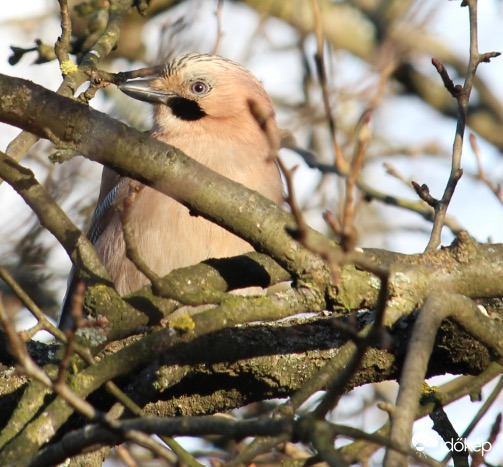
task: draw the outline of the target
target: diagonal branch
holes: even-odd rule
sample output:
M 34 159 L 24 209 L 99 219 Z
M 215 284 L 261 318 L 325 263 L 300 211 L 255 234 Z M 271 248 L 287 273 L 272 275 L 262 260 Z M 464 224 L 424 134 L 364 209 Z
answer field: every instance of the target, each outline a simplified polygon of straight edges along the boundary
M 98 161 L 124 175 L 130 175 L 166 194 L 173 196 L 192 211 L 222 226 L 251 243 L 257 251 L 267 253 L 295 276 L 315 274 L 319 284 L 330 282 L 330 276 L 322 261 L 313 254 L 303 248 L 287 234 L 286 228 L 295 226 L 291 216 L 272 202 L 209 169 L 186 156 L 178 150 L 96 111 L 21 79 L 0 76 L 0 92 L 2 96 L 0 120 L 27 129 L 46 138 L 50 128 L 50 135 L 73 147 L 92 160 Z M 219 188 L 211 191 L 207 188 L 217 183 Z M 314 236 L 321 235 L 313 231 Z
M 494 352 L 499 363 L 503 363 L 503 343 L 501 339 L 503 328 L 499 322 L 484 316 L 473 301 L 461 295 L 444 292 L 435 292 L 427 299 L 415 323 L 400 381 L 400 390 L 396 405 L 392 412 L 391 439 L 403 446 L 409 446 L 412 433 L 412 426 L 418 407 L 421 388 L 433 347 L 438 328 L 441 322 L 448 317 L 452 317 L 470 334 Z M 393 452 L 387 452 L 385 465 L 402 465 L 404 461 L 399 455 Z

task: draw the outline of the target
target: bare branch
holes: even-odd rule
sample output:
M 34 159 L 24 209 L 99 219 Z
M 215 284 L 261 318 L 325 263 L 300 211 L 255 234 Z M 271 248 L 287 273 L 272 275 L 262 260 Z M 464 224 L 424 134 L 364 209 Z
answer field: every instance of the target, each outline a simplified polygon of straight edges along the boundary
M 490 180 L 487 176 L 485 172 L 482 164 L 480 148 L 478 144 L 476 136 L 470 132 L 469 139 L 471 147 L 476 159 L 478 171 L 477 178 L 483 182 L 494 194 L 500 203 L 503 204 L 503 188 L 500 184 L 496 184 Z
M 432 63 L 441 77 L 443 81 L 445 87 L 454 98 L 458 98 L 463 89 L 462 85 L 454 85 L 454 84 L 447 71 L 443 64 L 436 58 L 432 58 Z
M 500 337 L 503 330 L 498 322 L 483 316 L 477 306 L 469 299 L 461 295 L 444 292 L 432 293 L 425 303 L 415 323 L 402 373 L 400 380 L 400 389 L 395 410 L 392 414 L 391 439 L 403 446 L 409 445 L 412 434 L 412 426 L 418 407 L 418 403 L 422 385 L 438 328 L 443 319 L 451 317 L 462 325 L 464 329 L 490 348 L 497 354 L 499 363 L 503 363 L 503 344 Z M 385 465 L 398 465 L 402 458 L 394 453 L 388 452 L 386 458 Z
M 217 36 L 214 47 L 212 53 L 213 54 L 218 54 L 222 38 L 223 38 L 224 34 L 222 30 L 222 13 L 224 4 L 224 0 L 218 0 L 217 8 L 215 13 L 217 25 Z
M 452 81 L 443 66 L 438 60 L 434 59 L 433 63 L 443 80 L 444 84 L 451 94 L 457 100 L 458 106 L 458 114 L 456 130 L 453 146 L 451 171 L 442 197 L 435 206 L 435 218 L 429 242 L 425 251 L 431 251 L 437 248 L 441 242 L 441 233 L 445 220 L 447 209 L 455 190 L 457 184 L 463 173 L 461 166 L 462 149 L 469 101 L 470 96 L 473 86 L 477 68 L 481 61 L 486 61 L 499 54 L 492 53 L 480 55 L 478 49 L 477 0 L 466 0 L 469 9 L 470 29 L 470 56 L 468 65 L 466 70 L 464 83 L 462 87 L 453 85 Z

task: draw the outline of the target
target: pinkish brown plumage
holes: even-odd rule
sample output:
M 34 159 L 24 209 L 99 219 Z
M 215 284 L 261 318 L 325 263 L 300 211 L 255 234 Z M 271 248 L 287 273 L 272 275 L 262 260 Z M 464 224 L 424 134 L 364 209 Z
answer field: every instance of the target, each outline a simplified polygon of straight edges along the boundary
M 276 166 L 268 160 L 268 155 L 279 147 L 279 133 L 274 118 L 267 119 L 267 136 L 250 111 L 250 102 L 259 109 L 260 115 L 274 115 L 272 103 L 259 81 L 245 68 L 221 57 L 201 54 L 188 54 L 177 58 L 166 65 L 159 76 L 150 80 L 132 81 L 119 87 L 128 95 L 154 104 L 154 126 L 150 133 L 155 137 L 178 148 L 191 157 L 215 171 L 244 185 L 279 203 L 283 200 L 281 179 Z M 218 226 L 200 217 L 190 216 L 188 209 L 169 197 L 147 186 L 138 193 L 131 210 L 130 222 L 134 230 L 139 254 L 151 269 L 162 276 L 174 269 L 195 264 L 206 259 L 238 255 L 253 250 L 249 244 Z M 111 207 L 104 217 L 106 224 L 98 229 L 99 235 L 95 242 L 96 248 L 108 269 L 119 293 L 126 294 L 149 282 L 125 256 L 122 228 L 118 213 L 110 210 L 124 195 L 129 184 L 125 183 L 118 189 Z M 104 199 L 118 180 L 118 175 L 104 168 L 100 200 Z

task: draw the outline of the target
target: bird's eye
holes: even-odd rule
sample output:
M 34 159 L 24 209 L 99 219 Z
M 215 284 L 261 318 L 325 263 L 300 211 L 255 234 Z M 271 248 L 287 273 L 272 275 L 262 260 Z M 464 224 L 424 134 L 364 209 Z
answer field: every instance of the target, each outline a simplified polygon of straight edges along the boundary
M 197 95 L 202 95 L 208 92 L 209 88 L 207 84 L 201 81 L 197 81 L 192 84 L 190 88 L 191 92 Z

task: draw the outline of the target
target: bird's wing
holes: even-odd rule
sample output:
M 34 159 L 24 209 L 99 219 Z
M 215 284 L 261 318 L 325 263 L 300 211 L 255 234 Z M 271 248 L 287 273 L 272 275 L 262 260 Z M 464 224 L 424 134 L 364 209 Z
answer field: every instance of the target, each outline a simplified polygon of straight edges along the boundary
M 122 196 L 119 196 L 125 191 L 121 189 L 128 183 L 128 177 L 121 177 L 110 170 L 107 177 L 103 174 L 100 194 L 97 205 L 93 214 L 90 227 L 87 233 L 88 238 L 94 245 L 105 229 L 109 221 L 115 210 L 113 209 Z M 75 267 L 72 267 L 67 282 L 67 290 L 64 298 L 59 317 L 58 327 L 62 329 L 66 329 L 73 326 L 73 320 L 71 314 L 72 298 L 76 291 L 76 287 L 78 282 Z M 109 183 L 111 179 L 115 184 Z
M 110 208 L 115 206 L 121 192 L 121 188 L 126 184 L 129 179 L 125 177 L 122 177 L 108 193 L 98 204 L 93 214 L 87 236 L 94 245 L 103 232 L 108 222 L 108 218 L 112 215 L 114 210 Z

